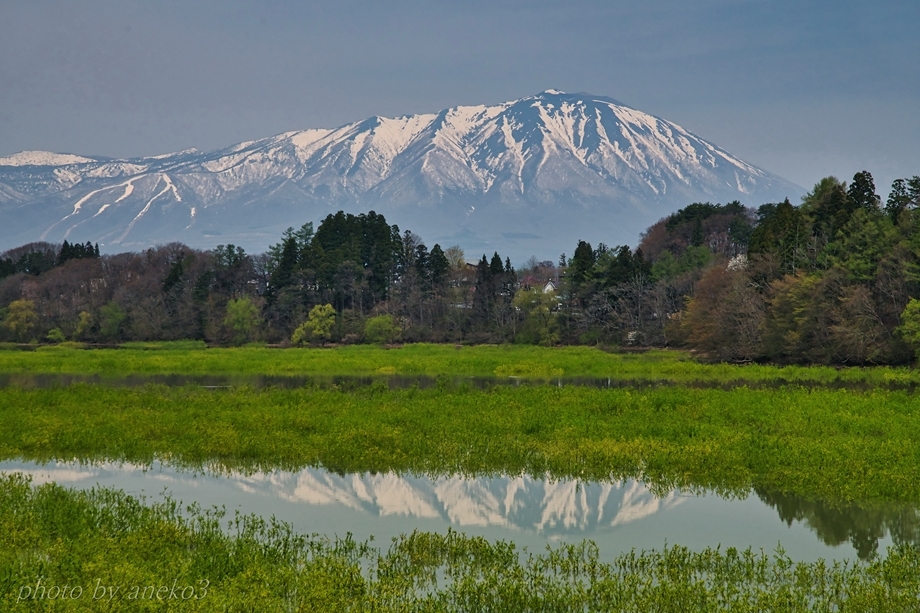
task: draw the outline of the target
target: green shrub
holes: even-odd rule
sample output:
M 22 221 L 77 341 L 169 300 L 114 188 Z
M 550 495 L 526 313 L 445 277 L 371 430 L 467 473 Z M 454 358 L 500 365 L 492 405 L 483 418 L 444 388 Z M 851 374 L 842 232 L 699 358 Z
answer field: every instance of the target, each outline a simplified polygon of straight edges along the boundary
M 320 341 L 329 340 L 332 336 L 332 331 L 335 325 L 335 311 L 331 304 L 326 304 L 322 305 L 315 305 L 308 315 L 308 319 L 299 326 L 294 332 L 291 340 L 292 344 L 297 345 L 307 344 L 312 341 Z
M 391 343 L 398 339 L 400 335 L 400 330 L 391 315 L 381 315 L 367 319 L 365 325 L 364 334 L 367 341 L 374 344 Z
M 63 332 L 57 327 L 53 328 L 47 333 L 46 338 L 49 341 L 53 343 L 61 343 L 67 340 Z
M 233 299 L 228 302 L 224 324 L 231 332 L 234 344 L 241 345 L 252 340 L 258 330 L 260 322 L 258 308 L 249 297 L 242 297 L 237 299 Z

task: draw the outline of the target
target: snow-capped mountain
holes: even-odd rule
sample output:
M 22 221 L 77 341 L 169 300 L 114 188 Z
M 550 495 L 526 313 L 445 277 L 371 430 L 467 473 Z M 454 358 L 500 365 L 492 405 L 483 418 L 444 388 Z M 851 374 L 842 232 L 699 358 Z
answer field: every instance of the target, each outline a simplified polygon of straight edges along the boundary
M 800 195 L 799 187 L 747 163 L 678 126 L 603 97 L 550 91 L 493 106 L 459 106 L 436 113 L 390 118 L 376 117 L 337 128 L 290 132 L 212 152 L 190 150 L 154 157 L 119 160 L 27 151 L 0 159 L 0 249 L 36 240 L 98 242 L 105 251 L 129 250 L 174 240 L 202 248 L 230 242 L 258 252 L 277 240 L 283 230 L 343 209 L 354 213 L 375 210 L 392 222 L 420 234 L 427 243 L 460 244 L 470 255 L 495 250 L 519 260 L 531 255 L 554 259 L 561 252 L 572 252 L 578 239 L 615 244 L 635 244 L 640 232 L 666 214 L 695 201 L 725 202 L 737 199 L 750 206 Z

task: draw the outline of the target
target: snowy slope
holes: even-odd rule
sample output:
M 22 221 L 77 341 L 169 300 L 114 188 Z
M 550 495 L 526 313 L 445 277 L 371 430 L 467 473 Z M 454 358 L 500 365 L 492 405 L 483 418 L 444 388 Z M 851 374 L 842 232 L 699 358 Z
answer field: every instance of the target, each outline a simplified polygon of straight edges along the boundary
M 203 248 L 230 241 L 257 252 L 276 240 L 284 228 L 318 220 L 335 210 L 382 212 L 389 220 L 418 233 L 429 243 L 460 244 L 470 253 L 497 250 L 519 261 L 532 254 L 553 259 L 562 251 L 572 252 L 578 238 L 615 244 L 637 242 L 639 232 L 663 216 L 694 201 L 726 202 L 737 199 L 751 205 L 801 195 L 802 189 L 749 164 L 676 125 L 603 97 L 552 91 L 493 106 L 460 106 L 436 113 L 390 118 L 375 117 L 336 128 L 290 132 L 212 152 L 185 151 L 161 156 L 126 160 L 109 160 L 43 152 L 25 152 L 0 159 L 0 248 L 35 240 L 92 240 L 110 252 L 177 240 Z

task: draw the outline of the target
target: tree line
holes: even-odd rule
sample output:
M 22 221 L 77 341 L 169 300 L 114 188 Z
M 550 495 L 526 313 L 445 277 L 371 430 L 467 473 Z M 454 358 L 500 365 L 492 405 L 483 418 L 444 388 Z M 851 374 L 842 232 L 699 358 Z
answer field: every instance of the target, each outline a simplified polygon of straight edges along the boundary
M 10 342 L 74 341 L 105 343 L 139 340 L 200 339 L 212 344 L 271 343 L 443 342 L 681 346 L 717 360 L 831 363 L 904 363 L 920 343 L 920 232 L 920 176 L 895 181 L 885 202 L 878 196 L 871 174 L 862 170 L 849 183 L 830 177 L 820 180 L 797 207 L 788 201 L 751 208 L 739 203 L 694 203 L 658 221 L 643 233 L 637 248 L 580 242 L 555 262 L 533 257 L 517 270 L 496 252 L 468 262 L 460 246 L 427 246 L 418 235 L 389 224 L 381 214 L 330 214 L 318 224 L 288 229 L 267 252 L 252 256 L 233 244 L 200 251 L 175 242 L 138 253 L 102 255 L 94 245 L 34 243 L 0 254 L 0 336 Z

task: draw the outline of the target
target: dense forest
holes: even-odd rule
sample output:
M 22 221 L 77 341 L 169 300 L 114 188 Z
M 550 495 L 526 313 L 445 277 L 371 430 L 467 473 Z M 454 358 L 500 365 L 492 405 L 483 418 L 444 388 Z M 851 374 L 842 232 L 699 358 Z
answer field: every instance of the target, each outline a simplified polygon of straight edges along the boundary
M 253 256 L 230 244 L 205 252 L 175 242 L 138 253 L 100 254 L 97 245 L 33 243 L 0 254 L 0 341 L 23 343 L 76 341 L 107 344 L 135 340 L 199 339 L 214 344 L 276 343 L 291 344 L 430 342 L 634 345 L 687 347 L 712 360 L 860 364 L 909 362 L 920 341 L 920 176 L 895 181 L 885 202 L 877 194 L 871 174 L 863 170 L 847 183 L 830 176 L 818 182 L 797 207 L 788 201 L 751 208 L 734 201 L 726 204 L 694 203 L 657 222 L 644 233 L 637 248 L 578 242 L 569 258 L 564 253 L 554 262 L 532 258 L 518 269 L 498 253 L 469 261 L 460 247 L 427 246 L 418 235 L 388 224 L 382 214 L 336 214 L 287 232 L 265 253 Z

